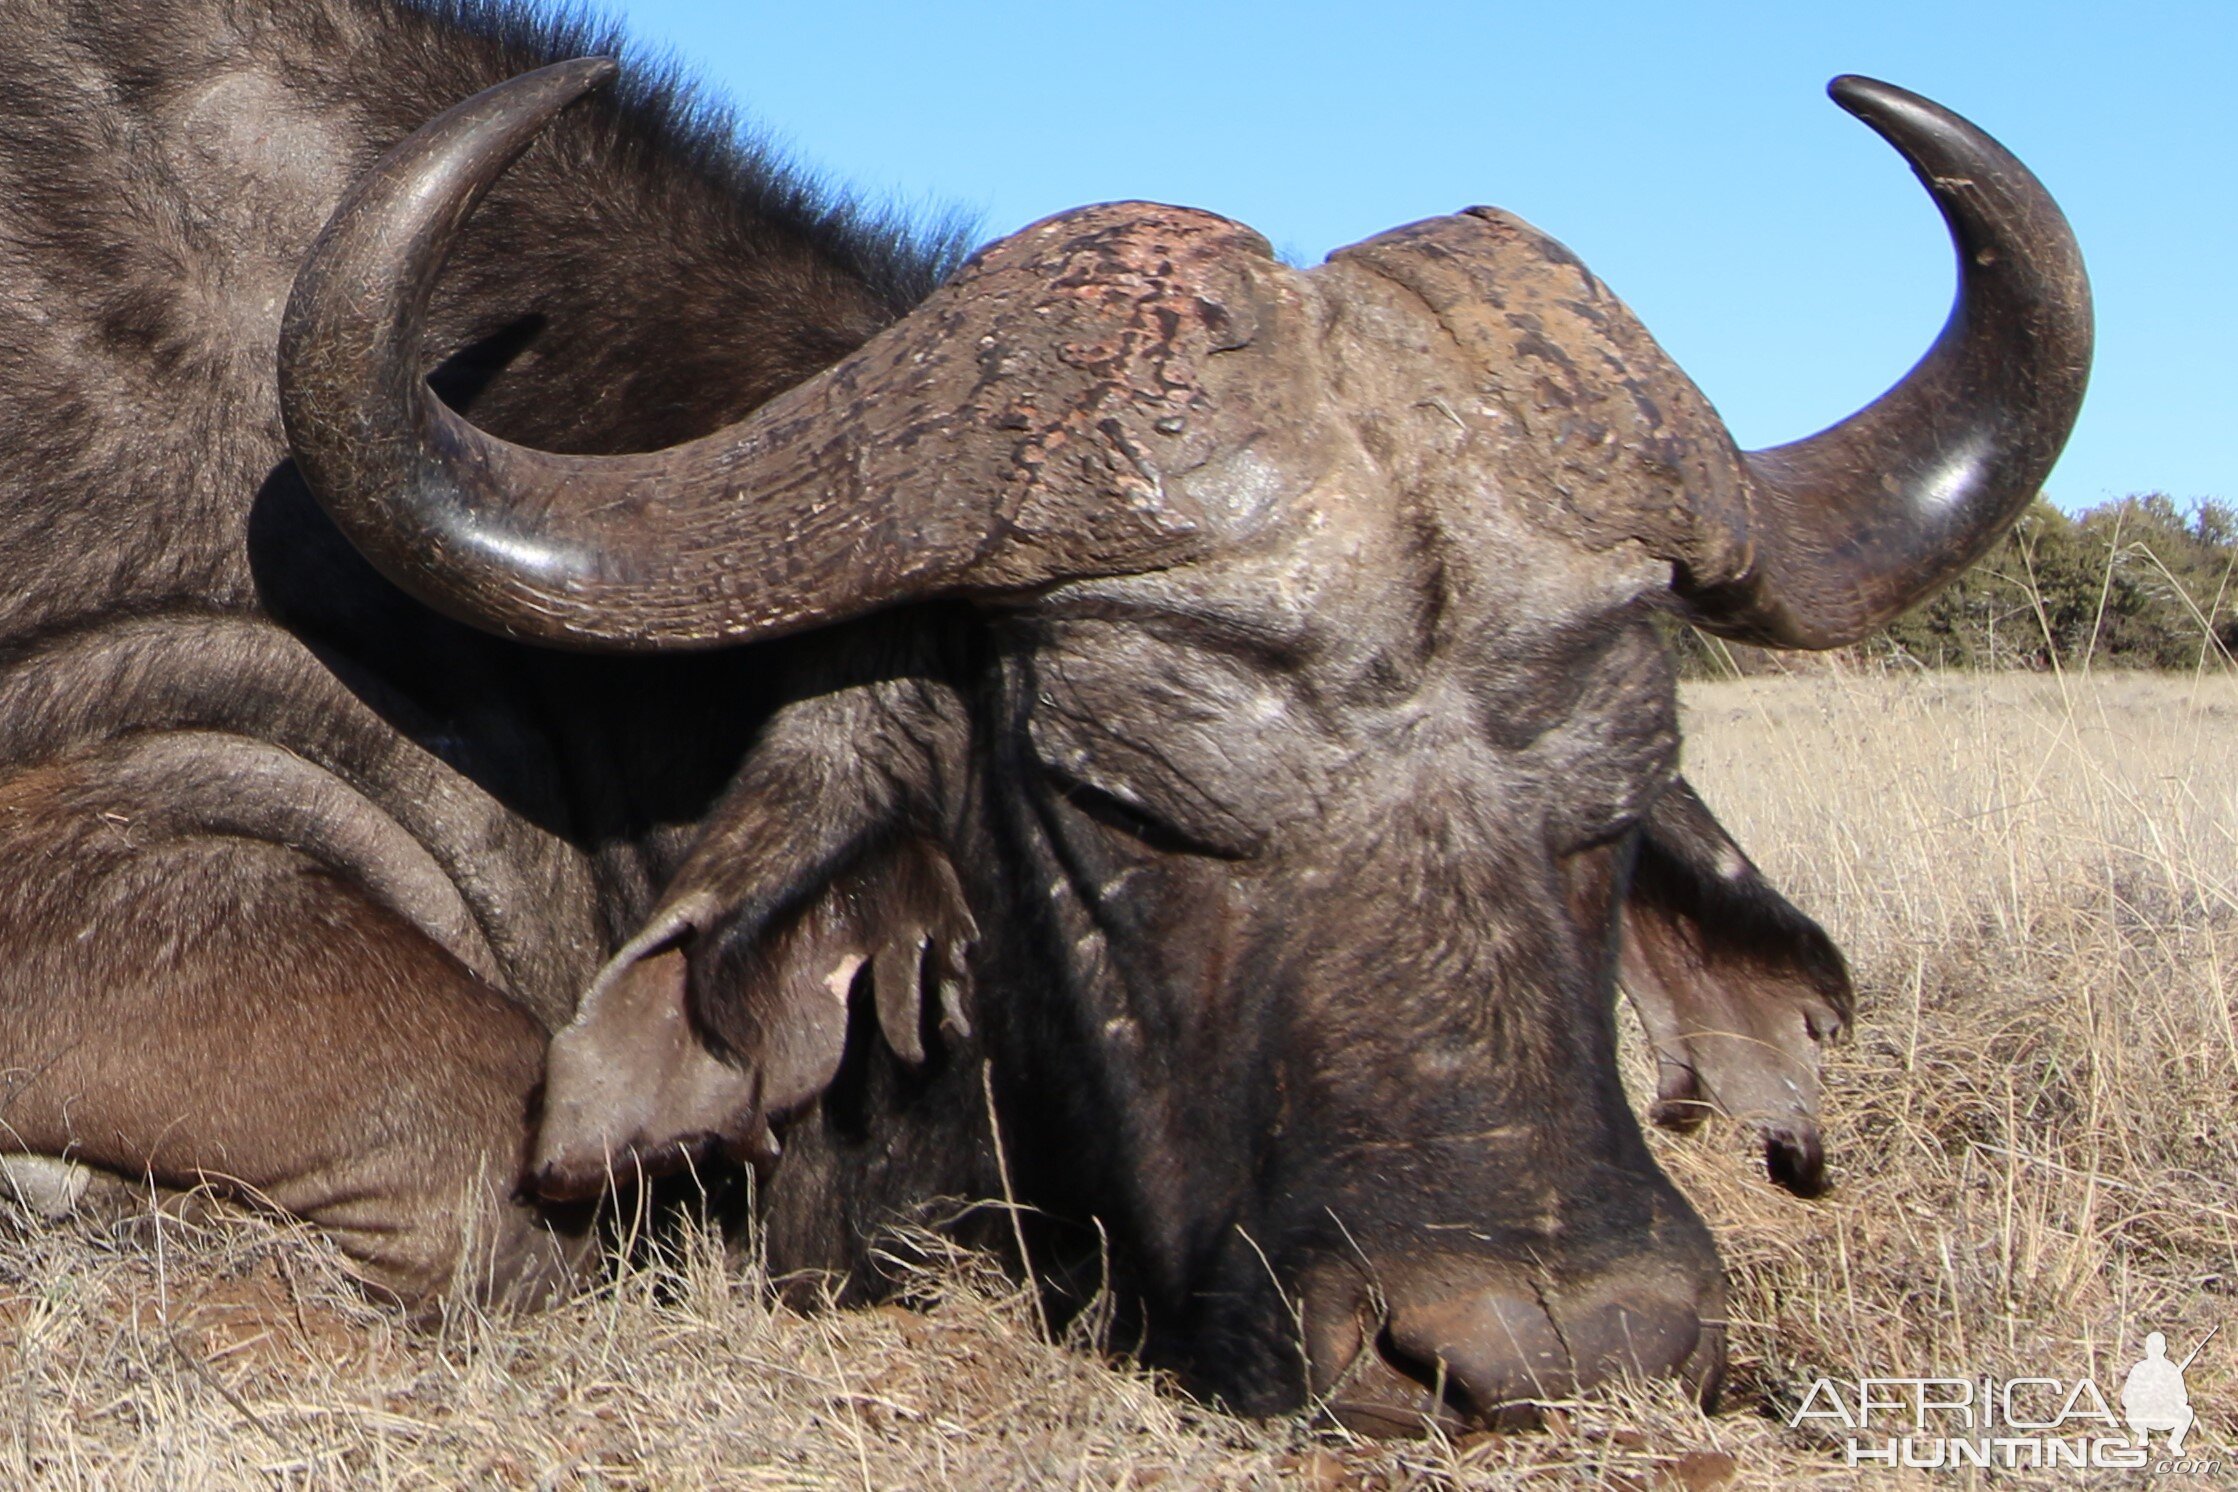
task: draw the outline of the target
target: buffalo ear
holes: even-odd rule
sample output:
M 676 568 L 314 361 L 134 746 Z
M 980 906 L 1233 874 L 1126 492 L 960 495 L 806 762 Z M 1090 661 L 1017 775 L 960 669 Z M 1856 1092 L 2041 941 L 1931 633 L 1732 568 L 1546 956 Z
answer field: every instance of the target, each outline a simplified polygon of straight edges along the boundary
M 912 1066 L 924 1062 L 925 986 L 935 984 L 942 1029 L 965 1036 L 966 952 L 977 934 L 952 865 L 942 851 L 923 839 L 904 838 L 864 851 L 817 889 L 763 919 L 727 909 L 708 891 L 673 893 L 640 933 L 610 961 L 548 1052 L 544 1109 L 530 1169 L 539 1193 L 556 1200 L 595 1196 L 618 1181 L 676 1171 L 698 1155 L 720 1152 L 738 1159 L 769 1158 L 777 1151 L 769 1122 L 812 1102 L 834 1078 L 844 1052 L 849 1003 L 857 980 L 868 970 L 881 1031 L 898 1056 Z
M 924 993 L 928 979 L 935 985 L 942 1027 L 968 1035 L 962 1006 L 968 948 L 978 935 L 953 867 L 943 850 L 921 838 L 906 836 L 864 854 L 795 912 L 756 931 L 736 926 L 693 961 L 697 987 L 707 991 L 697 1010 L 716 1042 L 734 1052 L 754 1053 L 768 1075 L 763 1099 L 766 1112 L 781 1115 L 814 1098 L 828 1084 L 840 1061 L 849 1001 L 856 977 L 868 967 L 880 1031 L 896 1054 L 912 1067 L 924 1063 Z
M 1652 1117 L 1667 1128 L 1692 1128 L 1713 1109 L 1754 1126 L 1765 1139 L 1767 1167 L 1774 1180 L 1799 1195 L 1815 1195 L 1826 1187 L 1818 1118 L 1819 1044 L 1843 1030 L 1854 1008 L 1853 990 L 1845 961 L 1824 930 L 1771 887 L 1683 779 L 1667 789 L 1646 817 L 1623 915 L 1621 977 L 1659 1058 L 1659 1093 Z

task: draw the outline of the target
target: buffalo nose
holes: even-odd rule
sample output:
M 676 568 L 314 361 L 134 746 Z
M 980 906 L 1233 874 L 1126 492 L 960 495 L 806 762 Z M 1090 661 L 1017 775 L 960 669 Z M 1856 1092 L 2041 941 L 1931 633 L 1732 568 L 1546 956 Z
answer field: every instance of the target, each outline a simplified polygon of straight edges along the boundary
M 1706 1404 L 1714 1399 L 1725 1365 L 1721 1289 L 1698 1293 L 1675 1281 L 1614 1281 L 1565 1292 L 1497 1287 L 1388 1302 L 1381 1323 L 1366 1319 L 1318 1345 L 1339 1350 L 1322 1391 L 1332 1413 L 1351 1428 L 1369 1434 L 1420 1434 L 1431 1422 L 1450 1428 L 1518 1428 L 1538 1422 L 1540 1406 L 1613 1380 L 1678 1377 Z

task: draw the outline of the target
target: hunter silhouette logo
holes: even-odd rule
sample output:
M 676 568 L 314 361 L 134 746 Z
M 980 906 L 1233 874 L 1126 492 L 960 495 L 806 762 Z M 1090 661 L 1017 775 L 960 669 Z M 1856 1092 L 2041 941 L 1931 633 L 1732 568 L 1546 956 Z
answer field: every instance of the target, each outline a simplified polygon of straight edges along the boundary
M 2184 1440 L 2195 1420 L 2183 1375 L 2219 1328 L 2219 1323 L 2179 1364 L 2167 1360 L 2165 1335 L 2157 1331 L 2149 1333 L 2145 1342 L 2146 1356 L 2131 1367 L 2119 1395 L 2123 1412 L 2140 1448 L 2146 1446 L 2149 1431 L 2163 1431 L 2165 1451 L 2171 1456 L 2182 1456 Z

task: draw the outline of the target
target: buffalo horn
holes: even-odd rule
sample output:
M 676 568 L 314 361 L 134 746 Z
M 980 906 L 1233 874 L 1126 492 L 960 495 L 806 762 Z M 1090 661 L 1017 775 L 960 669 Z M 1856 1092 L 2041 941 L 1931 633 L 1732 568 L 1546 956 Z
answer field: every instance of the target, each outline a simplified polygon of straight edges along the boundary
M 1818 435 L 1742 456 L 1746 513 L 1702 515 L 1727 530 L 1722 548 L 1743 557 L 1735 579 L 1700 586 L 1678 581 L 1701 626 L 1729 637 L 1777 647 L 1824 648 L 1853 642 L 1936 590 L 1988 550 L 2033 499 L 2068 436 L 2083 397 L 2094 340 L 2090 291 L 2080 253 L 2063 215 L 2036 177 L 1993 139 L 1961 117 L 1900 87 L 1847 75 L 1828 86 L 1834 100 L 1890 142 L 1909 162 L 1941 210 L 1956 250 L 1960 281 L 1954 308 L 1932 349 L 1904 378 L 1869 406 Z
M 435 398 L 420 372 L 424 326 L 435 277 L 468 216 L 492 184 L 563 108 L 616 75 L 612 60 L 589 58 L 549 66 L 483 92 L 428 123 L 387 155 L 343 200 L 304 260 L 282 325 L 278 382 L 288 442 L 307 486 L 352 543 L 389 579 L 436 610 L 498 634 L 581 651 L 658 651 L 710 647 L 801 630 L 934 594 L 1028 589 L 1062 579 L 1152 569 L 1193 552 L 1199 525 L 1126 463 L 1133 409 L 1102 419 L 1093 409 L 1059 432 L 1073 461 L 1031 464 L 1041 427 L 1025 415 L 974 406 L 982 356 L 1034 317 L 1034 266 L 989 254 L 919 311 L 844 360 L 722 430 L 671 449 L 626 455 L 559 455 L 512 444 L 478 429 Z M 1046 379 L 1053 420 L 1079 411 L 1055 406 L 1069 378 L 1089 395 L 1111 383 L 1061 369 Z M 1130 505 L 1103 500 L 1113 482 L 1138 495 Z

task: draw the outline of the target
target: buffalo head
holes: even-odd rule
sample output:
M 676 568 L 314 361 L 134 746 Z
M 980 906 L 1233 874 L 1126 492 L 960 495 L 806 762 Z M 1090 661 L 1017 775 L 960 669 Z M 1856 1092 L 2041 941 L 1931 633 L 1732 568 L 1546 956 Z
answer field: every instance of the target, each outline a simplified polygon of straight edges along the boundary
M 1664 1064 L 1667 1115 L 1714 1102 L 1759 1122 L 1790 1185 L 1818 1185 L 1814 1043 L 1842 1020 L 1847 979 L 1825 935 L 1771 891 L 1678 778 L 1675 688 L 1658 616 L 1776 647 L 1853 641 L 1977 558 L 2033 494 L 2072 424 L 2089 362 L 2089 294 L 2067 226 L 2032 175 L 1973 126 L 1897 88 L 1844 78 L 1833 93 L 1912 161 L 1958 243 L 1962 291 L 1934 350 L 1872 407 L 1797 445 L 1746 453 L 1625 308 L 1554 240 L 1490 208 L 1404 227 L 1296 271 L 1247 228 L 1203 212 L 1131 203 L 1066 212 L 983 250 L 918 309 L 835 366 L 711 437 L 641 456 L 558 456 L 500 442 L 440 405 L 420 378 L 420 323 L 445 249 L 483 191 L 558 110 L 610 70 L 594 60 L 544 69 L 461 105 L 393 152 L 339 210 L 299 278 L 281 353 L 286 427 L 305 477 L 347 535 L 400 586 L 475 626 L 561 648 L 639 652 L 759 644 L 792 683 L 668 891 L 553 1044 L 536 1181 L 561 1196 L 719 1148 L 760 1161 L 781 1191 L 800 1123 L 866 1041 L 903 1075 L 949 1062 L 945 1122 L 985 1135 L 979 1081 L 1022 1200 L 1099 1223 L 1154 1352 L 1250 1408 L 1321 1396 L 1361 1424 L 1498 1418 L 1618 1372 L 1675 1373 L 1711 1392 L 1722 1367 L 1722 1279 L 1709 1233 L 1651 1160 L 1618 1081 L 1613 997 L 1620 960 Z M 913 1186 L 974 1183 L 913 1169 L 906 1101 L 871 1147 Z

